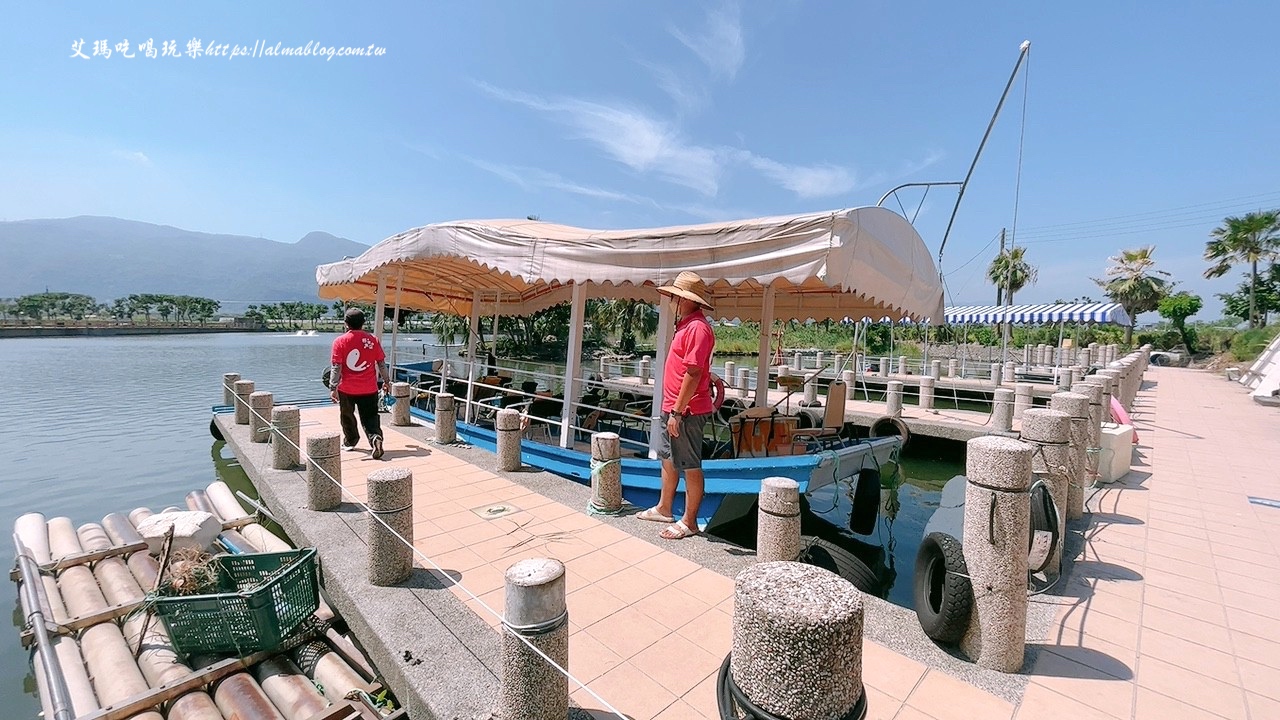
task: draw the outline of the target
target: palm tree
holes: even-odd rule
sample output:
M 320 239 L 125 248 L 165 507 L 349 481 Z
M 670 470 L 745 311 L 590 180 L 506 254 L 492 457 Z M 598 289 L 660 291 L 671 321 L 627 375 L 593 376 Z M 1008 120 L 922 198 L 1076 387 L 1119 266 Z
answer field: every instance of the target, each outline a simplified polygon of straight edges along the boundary
M 997 288 L 997 306 L 1005 303 L 1004 291 L 1008 289 L 1008 303 L 1012 305 L 1014 294 L 1030 284 L 1034 284 L 1038 277 L 1038 269 L 1026 262 L 1025 257 L 1026 247 L 1014 247 L 1009 250 L 1000 252 L 990 264 L 986 276 Z
M 1126 345 L 1131 345 L 1133 331 L 1139 314 L 1157 309 L 1161 299 L 1166 296 L 1173 283 L 1165 278 L 1171 275 L 1167 272 L 1154 269 L 1154 245 L 1133 249 L 1122 250 L 1120 255 L 1107 258 L 1112 265 L 1106 269 L 1106 279 L 1093 279 L 1114 302 L 1120 303 L 1129 315 L 1130 324 L 1126 327 L 1124 341 Z
M 1258 327 L 1256 292 L 1258 280 L 1258 265 L 1260 260 L 1274 260 L 1280 252 L 1280 211 L 1274 210 L 1265 212 L 1251 212 L 1242 217 L 1227 217 L 1221 226 L 1211 231 L 1211 240 L 1206 243 L 1204 259 L 1215 264 L 1204 271 L 1204 278 L 1216 278 L 1225 275 L 1235 264 L 1247 262 L 1250 266 L 1249 328 Z
M 634 353 L 638 337 L 646 337 L 656 333 L 658 326 L 658 314 L 652 304 L 636 300 L 609 300 L 597 304 L 593 320 L 599 327 L 607 331 L 618 331 L 620 338 L 620 350 L 625 353 Z

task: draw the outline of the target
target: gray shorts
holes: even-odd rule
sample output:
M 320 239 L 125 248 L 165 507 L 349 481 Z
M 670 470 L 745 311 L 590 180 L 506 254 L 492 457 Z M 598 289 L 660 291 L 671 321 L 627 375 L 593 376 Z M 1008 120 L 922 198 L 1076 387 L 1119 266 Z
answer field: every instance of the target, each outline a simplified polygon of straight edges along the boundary
M 670 414 L 665 412 L 661 414 L 660 421 L 662 429 L 657 452 L 658 457 L 664 460 L 671 459 L 678 470 L 702 469 L 702 442 L 704 429 L 710 414 L 684 416 L 680 417 L 680 435 L 671 439 L 666 430 Z

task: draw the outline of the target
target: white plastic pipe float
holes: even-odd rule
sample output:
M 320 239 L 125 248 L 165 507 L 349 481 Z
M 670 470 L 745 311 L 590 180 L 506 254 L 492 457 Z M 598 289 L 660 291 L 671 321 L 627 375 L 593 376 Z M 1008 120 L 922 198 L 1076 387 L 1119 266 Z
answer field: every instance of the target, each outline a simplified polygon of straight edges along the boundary
M 373 688 L 323 641 L 315 640 L 299 646 L 293 653 L 293 659 L 306 675 L 314 680 L 323 690 L 325 697 L 334 702 L 341 702 L 348 693 L 357 690 L 369 693 Z
M 330 706 L 330 702 L 301 672 L 288 658 L 278 656 L 259 663 L 252 671 L 263 691 L 286 720 L 307 720 Z

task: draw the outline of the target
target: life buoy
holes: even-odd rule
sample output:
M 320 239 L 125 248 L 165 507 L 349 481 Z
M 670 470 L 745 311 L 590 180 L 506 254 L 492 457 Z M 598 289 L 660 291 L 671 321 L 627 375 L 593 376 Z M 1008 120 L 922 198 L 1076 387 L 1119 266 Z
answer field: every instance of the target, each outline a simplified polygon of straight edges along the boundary
M 973 592 L 959 540 L 945 533 L 935 532 L 927 534 L 917 551 L 913 592 L 916 613 L 925 634 L 936 642 L 949 644 L 957 642 L 962 638 L 971 621 L 973 598 Z
M 713 412 L 718 412 L 726 400 L 727 394 L 725 383 L 718 375 L 712 373 L 710 377 L 710 384 L 709 388 L 713 407 Z

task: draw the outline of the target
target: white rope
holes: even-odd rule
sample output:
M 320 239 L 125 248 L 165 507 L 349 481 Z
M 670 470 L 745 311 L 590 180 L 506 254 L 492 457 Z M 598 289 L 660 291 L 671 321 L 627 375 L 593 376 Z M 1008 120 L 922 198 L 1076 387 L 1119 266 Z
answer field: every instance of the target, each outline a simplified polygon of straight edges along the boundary
M 382 524 L 387 531 L 410 549 L 413 554 L 429 564 L 458 588 L 506 626 L 511 627 L 503 615 L 492 608 L 428 556 L 416 548 L 393 528 L 375 511 L 355 496 L 319 464 L 313 465 L 331 482 L 338 486 L 343 495 L 362 508 L 369 514 L 370 518 Z M 551 658 L 524 636 L 513 632 L 512 635 L 522 641 L 535 653 L 571 681 L 584 690 L 611 712 L 622 720 L 628 720 L 624 714 Z M 282 434 L 278 436 L 298 450 L 300 456 L 308 460 L 312 459 L 296 444 Z M 261 414 L 256 412 L 250 406 L 249 411 L 261 419 Z

